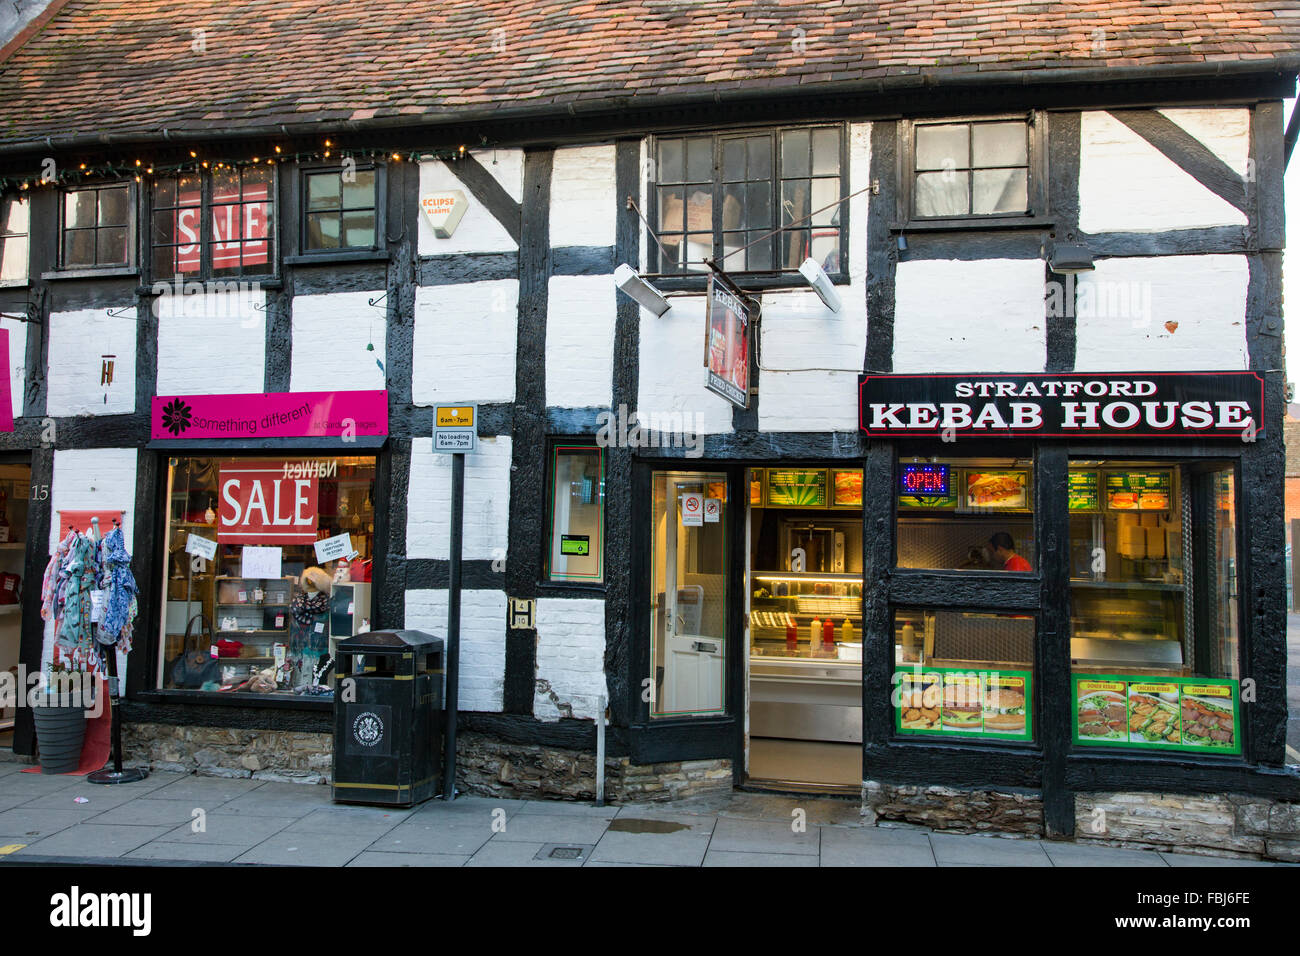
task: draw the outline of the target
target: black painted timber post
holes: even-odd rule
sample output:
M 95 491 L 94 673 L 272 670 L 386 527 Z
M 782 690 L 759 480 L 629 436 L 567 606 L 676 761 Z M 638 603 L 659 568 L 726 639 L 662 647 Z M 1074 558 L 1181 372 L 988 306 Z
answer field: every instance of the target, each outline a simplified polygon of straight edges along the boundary
M 463 536 L 464 464 L 464 453 L 454 453 L 452 467 L 448 617 L 446 652 L 446 694 L 444 800 L 453 800 L 455 793 L 456 744 L 458 698 L 459 644 L 461 589 L 461 568 Z

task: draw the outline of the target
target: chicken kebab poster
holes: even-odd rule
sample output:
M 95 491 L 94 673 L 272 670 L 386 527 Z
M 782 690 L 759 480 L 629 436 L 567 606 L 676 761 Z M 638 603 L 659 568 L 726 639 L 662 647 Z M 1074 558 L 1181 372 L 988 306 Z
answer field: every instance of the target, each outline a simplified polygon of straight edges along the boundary
M 945 734 L 1019 740 L 1032 740 L 1031 674 L 1026 671 L 974 671 L 940 668 L 897 670 L 894 678 L 898 696 L 895 712 L 896 730 L 903 734 Z
M 1235 682 L 1231 680 L 1133 678 L 1121 676 L 1078 677 L 1074 676 L 1074 740 L 1083 745 L 1108 745 L 1240 754 L 1239 709 Z

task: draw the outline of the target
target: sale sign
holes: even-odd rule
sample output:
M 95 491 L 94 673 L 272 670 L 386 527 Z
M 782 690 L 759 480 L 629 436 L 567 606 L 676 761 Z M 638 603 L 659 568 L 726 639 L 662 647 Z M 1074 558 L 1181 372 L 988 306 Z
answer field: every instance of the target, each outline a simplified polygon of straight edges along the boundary
M 317 538 L 319 477 L 317 468 L 304 468 L 302 462 L 256 459 L 223 461 L 220 467 L 218 541 L 225 543 L 261 545 L 314 544 Z
M 210 207 L 212 236 L 212 265 L 215 270 L 267 264 L 270 211 L 269 183 L 245 183 L 241 192 L 238 187 L 215 187 Z M 175 273 L 196 272 L 201 265 L 200 250 L 202 206 L 199 192 L 179 193 L 178 205 L 173 214 L 177 246 L 175 252 Z

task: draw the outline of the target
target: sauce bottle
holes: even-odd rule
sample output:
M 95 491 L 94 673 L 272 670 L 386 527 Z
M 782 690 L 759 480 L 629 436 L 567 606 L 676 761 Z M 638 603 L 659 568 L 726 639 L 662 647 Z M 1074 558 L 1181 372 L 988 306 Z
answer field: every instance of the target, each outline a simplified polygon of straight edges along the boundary
M 798 634 L 797 627 L 793 620 L 788 618 L 786 626 L 786 651 L 793 652 L 797 651 L 798 643 Z
M 820 619 L 814 618 L 810 626 L 810 649 L 813 656 L 816 656 L 821 651 L 822 637 L 822 623 Z
M 846 617 L 841 625 L 840 641 L 843 643 L 852 643 L 854 640 L 854 630 L 850 620 Z
M 822 640 L 823 650 L 829 653 L 835 653 L 835 626 L 833 620 L 828 617 L 823 623 L 823 627 Z

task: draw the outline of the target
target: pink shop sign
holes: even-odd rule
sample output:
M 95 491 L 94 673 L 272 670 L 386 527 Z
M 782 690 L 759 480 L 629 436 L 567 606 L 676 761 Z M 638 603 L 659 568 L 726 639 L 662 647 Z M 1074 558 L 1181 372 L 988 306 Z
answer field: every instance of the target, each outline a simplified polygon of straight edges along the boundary
M 333 437 L 386 436 L 388 429 L 388 403 L 386 390 L 157 396 L 152 400 L 151 439 Z

